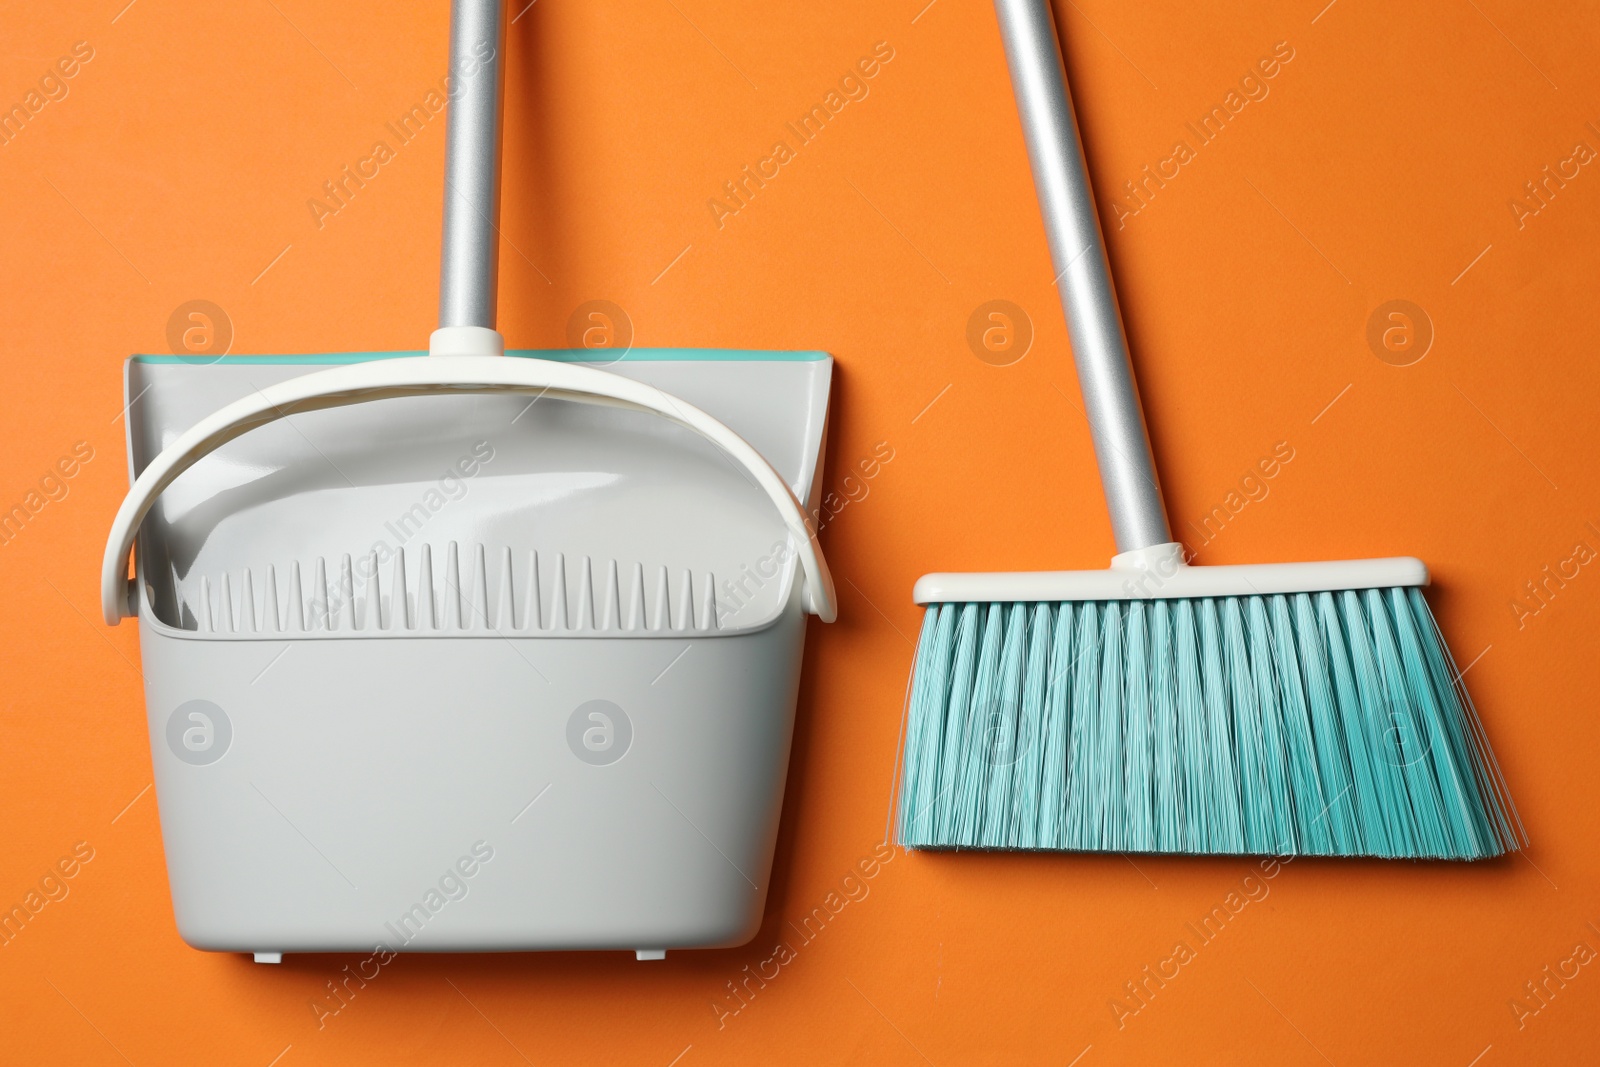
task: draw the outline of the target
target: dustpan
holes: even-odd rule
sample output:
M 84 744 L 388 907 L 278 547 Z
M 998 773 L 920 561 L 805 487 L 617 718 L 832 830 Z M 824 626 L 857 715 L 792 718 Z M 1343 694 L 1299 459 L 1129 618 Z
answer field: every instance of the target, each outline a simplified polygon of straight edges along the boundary
M 283 952 L 627 949 L 657 959 L 668 949 L 737 945 L 755 934 L 767 890 L 793 724 L 806 616 L 835 617 L 833 586 L 806 515 L 817 503 L 832 362 L 824 353 L 662 349 L 501 353 L 493 326 L 494 212 L 469 207 L 494 204 L 503 12 L 496 2 L 455 5 L 452 57 L 476 54 L 482 68 L 452 102 L 443 303 L 430 352 L 228 357 L 201 365 L 187 357 L 135 356 L 125 365 L 131 489 L 112 526 L 101 579 L 106 621 L 137 616 L 157 799 L 177 925 L 189 945 L 279 961 Z

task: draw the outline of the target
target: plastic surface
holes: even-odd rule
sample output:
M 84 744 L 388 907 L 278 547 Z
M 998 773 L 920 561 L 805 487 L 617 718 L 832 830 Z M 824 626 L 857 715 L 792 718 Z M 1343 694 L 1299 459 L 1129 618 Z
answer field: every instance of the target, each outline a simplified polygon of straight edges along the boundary
M 814 506 L 831 374 L 830 360 L 628 360 L 609 371 L 523 359 L 391 359 L 339 365 L 356 392 L 422 369 L 485 385 L 463 362 L 562 383 L 539 396 L 437 390 L 276 418 L 213 448 L 156 495 L 140 527 L 138 618 L 158 806 L 178 928 L 196 948 L 273 953 L 323 951 L 663 950 L 741 944 L 760 924 L 784 787 L 806 622 L 800 549 L 757 476 L 686 423 L 702 410 L 751 448 L 785 494 Z M 307 366 L 226 360 L 209 366 L 129 361 L 130 469 L 149 472 L 158 456 L 191 453 L 187 430 L 237 401 L 306 393 Z M 672 420 L 634 406 L 597 406 L 570 390 L 609 377 L 607 393 L 647 403 L 668 393 L 679 401 Z M 377 581 L 343 562 L 377 553 L 385 562 Z
M 505 356 L 504 338 L 497 330 L 479 326 L 446 326 L 434 330 L 430 336 L 429 356 Z
M 935 573 L 922 576 L 913 588 L 915 603 L 1040 602 L 1169 599 L 1258 595 L 1334 590 L 1424 586 L 1430 581 L 1425 563 L 1411 556 L 1359 560 L 1191 567 L 1182 562 L 1181 545 L 1170 543 L 1116 556 L 1106 570 L 974 573 Z
M 102 607 L 106 623 L 116 625 L 128 606 L 122 592 L 127 558 L 139 525 L 159 494 L 188 468 L 221 445 L 252 430 L 296 413 L 435 392 L 456 394 L 501 392 L 534 394 L 533 404 L 542 399 L 574 401 L 648 412 L 665 417 L 712 442 L 758 484 L 778 510 L 796 545 L 796 552 L 807 577 L 806 600 L 808 610 L 829 622 L 838 614 L 832 581 L 801 507 L 790 490 L 755 449 L 725 425 L 685 401 L 650 386 L 604 371 L 547 361 L 514 362 L 475 356 L 437 356 L 341 366 L 260 389 L 201 420 L 163 449 L 139 475 L 113 522 L 102 566 Z

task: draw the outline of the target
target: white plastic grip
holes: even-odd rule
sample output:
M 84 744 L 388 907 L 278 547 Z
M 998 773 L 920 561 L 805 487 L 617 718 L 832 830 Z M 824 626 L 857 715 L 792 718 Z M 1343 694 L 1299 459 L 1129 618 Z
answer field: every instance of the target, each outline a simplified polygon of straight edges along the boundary
M 1189 566 L 1184 562 L 1182 544 L 1166 543 L 1115 555 L 1108 570 L 994 573 L 938 573 L 925 575 L 914 585 L 913 598 L 918 605 L 933 603 L 1041 602 L 1227 597 L 1428 585 L 1430 575 L 1424 562 L 1413 557 L 1239 565 Z
M 445 326 L 434 330 L 430 336 L 429 355 L 434 356 L 503 356 L 505 349 L 503 336 L 495 329 L 479 326 Z
M 352 364 L 304 375 L 268 387 L 222 408 L 197 423 L 155 457 L 138 476 L 113 521 L 103 559 L 101 581 L 102 615 L 109 626 L 132 614 L 126 577 L 129 556 L 140 525 L 162 491 L 186 470 L 216 448 L 256 428 L 296 413 L 358 404 L 392 397 L 447 393 L 519 393 L 645 412 L 661 416 L 705 438 L 746 470 L 775 506 L 794 540 L 805 577 L 803 595 L 806 609 L 827 623 L 837 619 L 835 587 L 811 525 L 789 487 L 759 452 L 734 431 L 702 410 L 653 386 L 597 369 L 537 359 L 512 359 L 483 355 L 432 355 Z

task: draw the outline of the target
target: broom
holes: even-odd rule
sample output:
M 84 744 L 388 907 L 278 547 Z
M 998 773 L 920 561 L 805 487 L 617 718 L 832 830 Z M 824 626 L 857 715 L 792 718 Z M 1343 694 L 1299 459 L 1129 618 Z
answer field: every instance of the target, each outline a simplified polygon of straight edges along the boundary
M 1429 581 L 1425 564 L 1412 558 L 1191 568 L 1169 532 L 1047 0 L 995 0 L 1118 551 L 1107 571 L 927 575 L 916 583 L 913 599 L 926 607 L 909 695 L 896 834 L 906 847 L 1186 853 L 1481 858 L 1520 848 L 1526 840 L 1475 711 L 1420 590 Z

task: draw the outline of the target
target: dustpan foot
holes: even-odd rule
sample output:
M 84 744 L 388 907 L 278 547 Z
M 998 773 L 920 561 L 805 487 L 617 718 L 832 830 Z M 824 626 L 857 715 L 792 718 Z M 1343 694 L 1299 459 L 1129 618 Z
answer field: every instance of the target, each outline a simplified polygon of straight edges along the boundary
M 253 952 L 253 959 L 256 964 L 281 964 L 283 956 L 282 952 L 258 952 Z
M 664 960 L 666 956 L 666 949 L 636 949 L 636 961 Z

